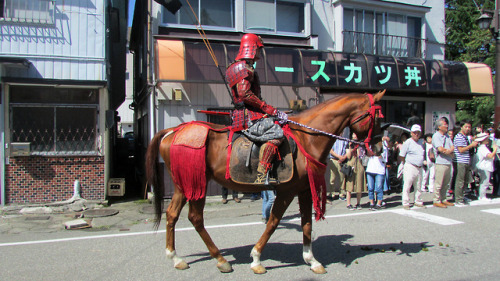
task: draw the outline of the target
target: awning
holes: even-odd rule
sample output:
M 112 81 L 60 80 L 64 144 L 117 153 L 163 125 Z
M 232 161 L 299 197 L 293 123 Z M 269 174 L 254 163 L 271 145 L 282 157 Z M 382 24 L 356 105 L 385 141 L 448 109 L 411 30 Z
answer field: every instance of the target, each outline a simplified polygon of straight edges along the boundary
M 28 66 L 32 63 L 30 61 L 24 58 L 0 56 L 0 65 L 7 66 L 13 66 L 30 67 Z
M 417 93 L 440 94 L 438 93 L 477 95 L 493 95 L 493 86 L 491 70 L 487 65 L 478 63 L 464 63 L 452 61 L 436 60 L 426 60 L 418 58 L 399 58 L 391 56 L 384 56 L 286 48 L 266 47 L 263 52 L 262 59 L 257 62 L 256 68 L 262 85 L 287 85 L 299 87 L 319 87 L 329 89 L 375 90 L 384 89 L 395 91 L 408 91 Z M 157 76 L 160 82 L 190 82 L 223 83 L 220 75 L 208 51 L 203 43 L 187 42 L 176 40 L 156 40 Z M 239 46 L 216 43 L 211 45 L 223 73 L 236 56 Z

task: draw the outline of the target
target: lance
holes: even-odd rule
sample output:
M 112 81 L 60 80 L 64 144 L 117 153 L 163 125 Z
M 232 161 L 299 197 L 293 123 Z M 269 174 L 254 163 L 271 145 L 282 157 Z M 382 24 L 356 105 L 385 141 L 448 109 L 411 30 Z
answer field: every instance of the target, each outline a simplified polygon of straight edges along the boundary
M 197 110 L 197 112 L 202 113 L 204 113 L 210 115 L 230 115 L 230 113 L 228 112 L 215 111 L 205 110 Z

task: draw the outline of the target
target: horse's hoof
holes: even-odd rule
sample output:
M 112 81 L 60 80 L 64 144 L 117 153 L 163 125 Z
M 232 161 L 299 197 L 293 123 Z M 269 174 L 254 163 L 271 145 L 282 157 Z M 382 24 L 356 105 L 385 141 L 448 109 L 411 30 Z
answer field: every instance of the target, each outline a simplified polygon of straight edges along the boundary
M 179 270 L 184 270 L 189 268 L 189 265 L 184 261 L 180 261 L 182 262 L 177 263 L 174 267 Z
M 321 265 L 317 266 L 313 268 L 310 269 L 316 274 L 323 274 L 327 273 L 326 269 Z
M 221 264 L 217 264 L 217 268 L 219 269 L 221 273 L 229 273 L 233 271 L 233 269 L 230 263 L 229 262 L 225 262 Z
M 267 271 L 265 267 L 261 265 L 256 265 L 258 266 L 255 266 L 251 268 L 254 272 L 256 274 L 265 274 Z

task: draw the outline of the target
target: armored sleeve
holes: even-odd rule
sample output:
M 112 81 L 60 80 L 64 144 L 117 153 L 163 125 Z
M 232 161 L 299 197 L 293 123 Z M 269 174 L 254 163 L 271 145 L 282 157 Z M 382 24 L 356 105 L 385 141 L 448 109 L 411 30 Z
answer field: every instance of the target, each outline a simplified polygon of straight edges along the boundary
M 273 107 L 262 100 L 252 91 L 252 85 L 248 78 L 250 77 L 245 77 L 247 78 L 241 80 L 237 85 L 237 93 L 239 98 L 243 101 L 245 105 L 253 107 L 261 110 L 267 114 L 273 116 L 277 114 L 277 110 Z

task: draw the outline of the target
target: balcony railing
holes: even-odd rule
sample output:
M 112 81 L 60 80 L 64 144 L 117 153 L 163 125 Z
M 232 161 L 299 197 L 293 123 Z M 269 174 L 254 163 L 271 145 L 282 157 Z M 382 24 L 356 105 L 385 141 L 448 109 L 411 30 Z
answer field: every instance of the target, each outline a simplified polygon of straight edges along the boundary
M 412 37 L 362 32 L 352 31 L 343 31 L 343 52 L 362 53 L 380 55 L 385 55 L 399 57 L 416 57 L 425 58 L 425 54 L 424 50 L 425 44 L 425 39 Z
M 31 23 L 51 24 L 54 23 L 54 12 L 55 0 L 0 0 L 0 22 Z

